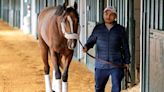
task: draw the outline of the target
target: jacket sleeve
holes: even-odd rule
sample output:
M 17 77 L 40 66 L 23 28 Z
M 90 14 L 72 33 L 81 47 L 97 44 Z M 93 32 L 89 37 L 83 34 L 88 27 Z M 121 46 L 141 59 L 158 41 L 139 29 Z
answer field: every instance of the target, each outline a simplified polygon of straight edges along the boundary
M 88 39 L 86 44 L 85 45 L 89 51 L 90 48 L 93 48 L 94 44 L 95 44 L 97 39 L 96 34 L 96 27 L 95 27 L 92 33 Z
M 130 54 L 128 41 L 127 36 L 125 29 L 124 27 L 123 32 L 122 45 L 122 51 L 124 64 L 130 64 L 131 63 L 130 60 Z

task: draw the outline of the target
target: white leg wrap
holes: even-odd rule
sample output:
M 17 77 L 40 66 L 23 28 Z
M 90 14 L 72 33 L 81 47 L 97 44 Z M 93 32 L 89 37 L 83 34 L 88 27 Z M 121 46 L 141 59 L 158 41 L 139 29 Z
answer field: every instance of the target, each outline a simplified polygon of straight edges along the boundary
M 68 83 L 66 82 L 62 82 L 62 92 L 68 92 Z
M 55 86 L 55 92 L 62 92 L 62 88 L 61 81 L 60 79 L 57 79 L 55 83 L 56 88 Z
M 55 71 L 53 71 L 52 84 L 52 90 L 55 91 L 55 86 L 56 88 L 55 81 L 56 83 Z
M 45 75 L 45 88 L 46 92 L 52 92 L 51 88 L 50 79 L 49 75 Z

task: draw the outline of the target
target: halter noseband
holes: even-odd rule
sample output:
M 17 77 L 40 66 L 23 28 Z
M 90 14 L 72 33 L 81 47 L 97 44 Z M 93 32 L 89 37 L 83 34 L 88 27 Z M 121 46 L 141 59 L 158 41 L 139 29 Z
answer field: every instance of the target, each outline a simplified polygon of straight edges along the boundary
M 61 23 L 61 25 L 62 33 L 63 33 L 65 38 L 68 39 L 74 39 L 78 40 L 79 38 L 79 34 L 78 33 L 80 32 L 74 33 L 73 28 L 73 22 L 70 16 L 65 17 L 67 18 L 70 24 L 71 32 L 72 33 L 67 33 L 65 29 L 66 27 L 64 20 L 65 22 L 64 18 Z

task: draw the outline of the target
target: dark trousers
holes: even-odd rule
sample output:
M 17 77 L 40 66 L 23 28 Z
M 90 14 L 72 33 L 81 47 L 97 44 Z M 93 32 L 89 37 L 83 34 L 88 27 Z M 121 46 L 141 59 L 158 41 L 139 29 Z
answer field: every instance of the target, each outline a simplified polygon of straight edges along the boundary
M 120 92 L 121 90 L 121 81 L 124 75 L 123 69 L 119 68 L 107 69 L 100 69 L 96 68 L 95 71 L 95 84 L 96 82 L 95 87 L 95 92 L 104 92 L 105 88 L 105 86 L 108 80 L 109 80 L 109 76 L 111 76 L 112 84 L 112 91 L 110 92 Z

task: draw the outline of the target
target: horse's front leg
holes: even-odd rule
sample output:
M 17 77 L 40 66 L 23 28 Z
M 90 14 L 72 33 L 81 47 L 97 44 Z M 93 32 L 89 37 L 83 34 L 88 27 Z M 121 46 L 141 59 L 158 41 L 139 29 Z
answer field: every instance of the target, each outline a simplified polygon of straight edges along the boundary
M 54 66 L 53 74 L 52 87 L 53 92 L 62 92 L 61 81 L 61 72 L 59 68 L 59 63 L 60 59 L 59 58 L 59 54 L 53 51 L 51 51 L 51 59 Z
M 47 92 L 51 92 L 52 91 L 51 86 L 49 74 L 50 68 L 48 61 L 48 49 L 49 49 L 45 42 L 43 40 L 39 34 L 39 45 L 41 50 L 41 54 L 44 65 L 44 70 L 45 76 L 44 74 L 45 78 L 45 91 Z
M 70 63 L 72 59 L 73 53 L 72 51 L 71 54 L 70 54 L 65 57 L 65 61 L 64 65 L 63 69 L 64 67 L 63 71 L 64 69 L 62 76 L 62 92 L 68 92 L 68 81 L 67 83 L 68 77 L 68 72 Z

